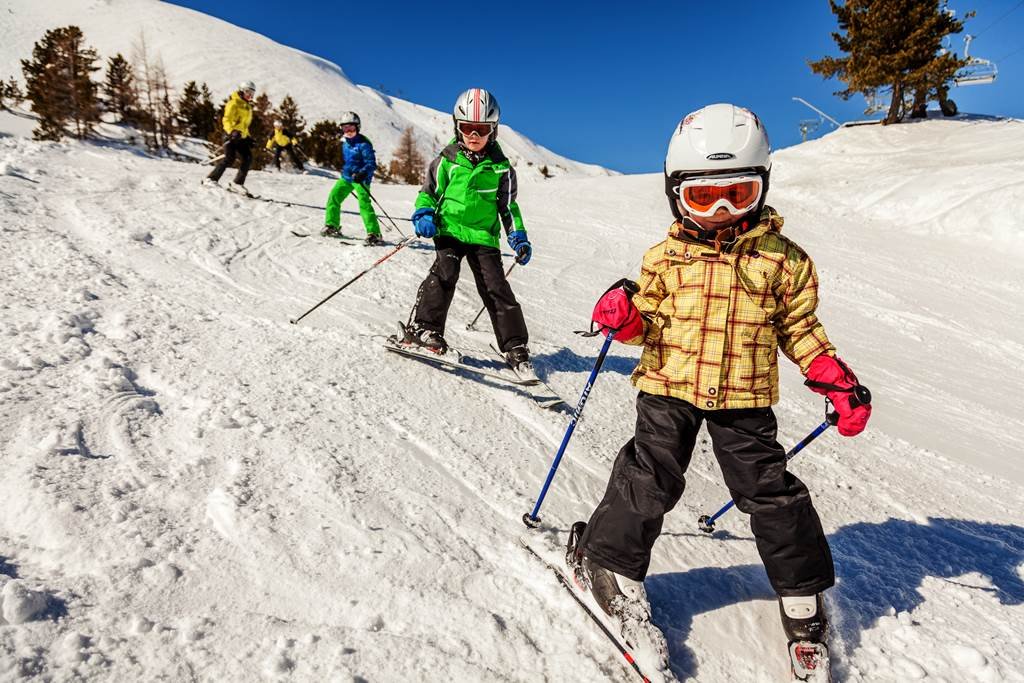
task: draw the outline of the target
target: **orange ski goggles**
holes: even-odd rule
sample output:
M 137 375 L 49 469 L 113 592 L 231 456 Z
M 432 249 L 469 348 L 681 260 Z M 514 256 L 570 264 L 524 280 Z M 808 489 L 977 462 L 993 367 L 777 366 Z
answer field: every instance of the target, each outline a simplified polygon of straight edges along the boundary
M 704 217 L 713 216 L 722 206 L 735 216 L 742 215 L 756 207 L 763 194 L 763 181 L 759 175 L 743 175 L 741 176 L 717 177 L 713 176 L 695 177 L 683 180 L 675 189 L 681 204 L 689 213 Z

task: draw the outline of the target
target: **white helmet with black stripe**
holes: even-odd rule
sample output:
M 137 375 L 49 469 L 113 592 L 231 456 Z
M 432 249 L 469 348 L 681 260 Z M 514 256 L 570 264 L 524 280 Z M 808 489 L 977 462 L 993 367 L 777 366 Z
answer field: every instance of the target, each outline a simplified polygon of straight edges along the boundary
M 457 99 L 454 107 L 453 116 L 456 137 L 459 137 L 458 122 L 485 123 L 493 124 L 495 138 L 500 117 L 500 107 L 497 100 L 489 91 L 479 88 L 471 88 L 460 94 Z
M 771 167 L 770 144 L 766 130 L 757 116 L 747 109 L 730 104 L 720 103 L 706 106 L 683 117 L 670 139 L 664 166 L 665 190 L 674 215 L 679 220 L 683 220 L 676 202 L 678 196 L 676 189 L 681 181 L 689 177 L 719 173 L 756 173 L 763 178 L 762 200 L 767 191 Z

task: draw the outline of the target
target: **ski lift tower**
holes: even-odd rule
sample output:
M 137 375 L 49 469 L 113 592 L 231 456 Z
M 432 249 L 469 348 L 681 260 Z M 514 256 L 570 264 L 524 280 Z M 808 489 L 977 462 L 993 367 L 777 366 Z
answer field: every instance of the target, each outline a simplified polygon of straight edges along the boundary
M 799 121 L 799 128 L 802 137 L 802 141 L 806 141 L 808 135 L 819 129 L 826 119 L 835 127 L 841 127 L 842 124 L 805 100 L 799 97 L 792 97 L 793 101 L 799 102 L 812 110 L 820 116 L 816 119 L 803 119 Z

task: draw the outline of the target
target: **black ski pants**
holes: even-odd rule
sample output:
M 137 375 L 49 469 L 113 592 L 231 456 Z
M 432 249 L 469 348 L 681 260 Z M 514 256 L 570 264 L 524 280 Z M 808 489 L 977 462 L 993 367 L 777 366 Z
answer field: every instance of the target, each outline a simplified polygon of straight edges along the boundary
M 226 169 L 233 165 L 237 157 L 241 160 L 240 165 L 233 182 L 243 185 L 252 162 L 252 138 L 229 139 L 224 146 L 224 157 L 211 172 L 208 177 L 215 181 L 219 181 Z
M 489 315 L 500 350 L 505 351 L 528 342 L 528 333 L 523 314 L 505 275 L 499 248 L 465 243 L 451 237 L 442 236 L 435 238 L 436 257 L 428 275 L 419 288 L 413 318 L 414 324 L 444 335 L 447 316 L 459 280 L 462 258 L 466 259 L 474 277 L 478 293 Z
M 281 170 L 281 160 L 282 152 L 286 151 L 294 166 L 299 170 L 303 170 L 303 165 L 296 153 L 294 146 L 292 145 L 281 146 L 275 145 L 274 148 L 274 162 L 277 169 Z
M 811 595 L 834 585 L 834 568 L 829 546 L 805 485 L 786 469 L 785 452 L 776 440 L 778 424 L 771 408 L 758 408 L 704 411 L 680 399 L 641 392 L 637 399 L 637 419 L 634 437 L 622 448 L 616 458 L 604 498 L 593 513 L 581 542 L 584 552 L 599 565 L 635 580 L 643 580 L 648 570 L 652 547 L 661 531 L 664 515 L 676 505 L 685 488 L 685 476 L 702 422 L 706 421 L 714 452 L 733 500 L 739 510 L 750 515 L 751 531 L 773 588 L 780 595 Z

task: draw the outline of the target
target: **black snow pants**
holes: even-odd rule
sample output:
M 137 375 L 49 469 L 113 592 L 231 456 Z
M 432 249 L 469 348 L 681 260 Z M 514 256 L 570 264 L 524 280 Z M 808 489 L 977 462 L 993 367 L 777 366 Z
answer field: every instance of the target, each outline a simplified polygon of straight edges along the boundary
M 236 156 L 242 160 L 233 182 L 243 186 L 252 161 L 252 138 L 229 139 L 224 146 L 225 154 L 223 158 L 210 173 L 208 177 L 217 182 L 226 170 L 235 162 Z
M 500 350 L 505 351 L 528 342 L 528 332 L 522 311 L 506 278 L 499 249 L 485 246 L 465 243 L 451 237 L 444 236 L 435 238 L 436 257 L 427 277 L 420 286 L 412 319 L 417 326 L 444 334 L 447 316 L 460 275 L 461 261 L 465 257 L 474 277 L 478 293 L 489 315 Z
M 281 170 L 281 160 L 282 152 L 286 151 L 294 166 L 299 170 L 303 170 L 303 165 L 296 153 L 294 145 L 279 146 L 275 144 L 274 149 L 274 162 L 277 169 Z
M 750 516 L 751 531 L 773 588 L 780 595 L 811 595 L 834 585 L 834 568 L 830 549 L 805 485 L 786 469 L 784 449 L 777 443 L 777 421 L 771 408 L 757 408 L 704 411 L 680 399 L 641 392 L 638 397 L 635 436 L 618 452 L 604 498 L 593 513 L 581 542 L 585 553 L 599 565 L 635 580 L 643 580 L 648 570 L 652 547 L 661 531 L 664 515 L 676 505 L 685 488 L 685 476 L 702 422 L 706 420 L 715 454 L 736 507 Z

